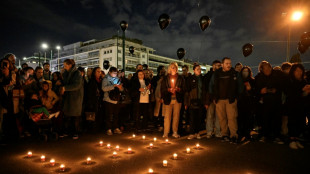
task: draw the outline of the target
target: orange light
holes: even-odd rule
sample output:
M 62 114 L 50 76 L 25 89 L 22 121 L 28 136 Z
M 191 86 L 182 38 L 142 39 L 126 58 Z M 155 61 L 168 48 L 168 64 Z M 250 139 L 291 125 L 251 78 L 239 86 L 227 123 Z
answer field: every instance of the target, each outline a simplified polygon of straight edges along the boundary
M 297 21 L 301 19 L 303 15 L 303 13 L 299 11 L 294 12 L 292 15 L 292 19 L 291 17 L 292 20 Z

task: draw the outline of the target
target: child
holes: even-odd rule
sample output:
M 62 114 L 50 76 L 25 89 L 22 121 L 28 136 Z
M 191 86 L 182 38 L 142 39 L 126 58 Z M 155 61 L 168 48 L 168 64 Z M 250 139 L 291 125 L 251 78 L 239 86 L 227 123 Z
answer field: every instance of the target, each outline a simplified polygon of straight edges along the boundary
M 50 119 L 55 116 L 57 118 L 59 114 L 59 112 L 53 114 L 49 114 L 48 110 L 44 107 L 39 99 L 39 98 L 37 94 L 32 94 L 31 98 L 29 102 L 30 108 L 30 113 L 31 117 L 34 122 L 38 122 L 41 119 Z

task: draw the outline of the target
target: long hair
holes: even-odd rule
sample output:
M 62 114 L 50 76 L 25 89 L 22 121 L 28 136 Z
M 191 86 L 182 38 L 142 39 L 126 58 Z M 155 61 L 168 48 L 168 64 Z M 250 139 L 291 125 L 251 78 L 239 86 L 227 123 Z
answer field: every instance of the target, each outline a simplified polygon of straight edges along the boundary
M 304 78 L 305 72 L 304 66 L 301 64 L 296 63 L 292 64 L 292 66 L 289 72 L 289 75 L 290 79 L 297 80 L 295 77 L 294 73 L 298 67 L 299 68 L 302 70 L 302 80 Z
M 167 73 L 170 74 L 171 74 L 171 66 L 175 66 L 177 71 L 176 73 L 178 73 L 178 64 L 175 62 L 171 62 L 168 67 Z
M 100 67 L 96 67 L 92 70 L 91 79 L 96 79 L 95 74 L 96 74 L 96 70 L 99 69 L 100 69 Z M 100 76 L 99 78 L 101 78 Z
M 251 68 L 249 66 L 245 66 L 241 69 L 240 73 L 242 74 L 242 73 L 244 69 L 248 69 L 249 73 L 248 78 L 247 76 L 246 80 L 251 79 L 253 79 L 253 74 Z

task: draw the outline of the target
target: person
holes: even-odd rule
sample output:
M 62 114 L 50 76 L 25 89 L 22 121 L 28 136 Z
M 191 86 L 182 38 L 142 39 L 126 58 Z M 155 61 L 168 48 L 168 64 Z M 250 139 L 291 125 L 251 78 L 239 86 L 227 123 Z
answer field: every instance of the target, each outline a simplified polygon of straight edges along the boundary
M 61 75 L 60 72 L 55 72 L 51 75 L 53 76 L 52 81 L 52 90 L 58 95 L 56 96 L 60 96 L 60 90 L 62 85 L 63 87 L 63 80 Z
M 240 72 L 242 71 L 240 70 L 244 67 L 243 66 L 239 61 L 238 63 L 236 63 L 235 67 L 235 71 Z
M 34 69 L 31 67 L 27 67 L 23 69 L 24 73 L 21 77 L 20 79 L 20 83 L 23 85 L 31 83 L 30 82 L 30 80 L 33 80 Z
M 206 127 L 207 133 L 206 138 L 208 139 L 215 135 L 215 137 L 220 138 L 222 137 L 220 130 L 220 126 L 218 116 L 217 116 L 215 108 L 216 108 L 214 102 L 213 104 L 213 99 L 211 95 L 209 95 L 209 84 L 212 76 L 215 71 L 221 67 L 221 61 L 217 60 L 214 60 L 212 64 L 212 68 L 210 70 L 204 77 L 204 87 L 205 87 L 204 91 L 206 91 L 205 101 L 205 108 L 207 109 L 206 118 Z
M 284 144 L 280 137 L 281 123 L 281 112 L 282 94 L 284 83 L 284 77 L 283 73 L 279 70 L 273 70 L 271 64 L 266 61 L 262 61 L 259 65 L 259 73 L 255 77 L 255 92 L 261 108 L 261 136 L 260 141 L 265 143 L 266 138 L 272 140 L 276 143 L 280 144 Z
M 242 143 L 244 141 L 247 139 L 250 139 L 250 132 L 253 128 L 254 124 L 254 116 L 256 103 L 255 100 L 255 80 L 253 77 L 251 68 L 247 66 L 245 66 L 241 69 L 240 74 L 241 74 L 243 83 L 245 87 L 239 98 L 237 105 L 238 107 L 238 134 Z
M 138 75 L 137 72 L 139 70 L 143 70 L 143 65 L 139 64 L 137 64 L 136 67 L 136 71 L 133 75 L 131 79 L 133 80 L 138 78 L 137 75 Z
M 163 78 L 160 91 L 161 93 L 161 99 L 163 99 L 165 114 L 163 115 L 165 116 L 164 121 L 164 131 L 163 138 L 167 138 L 170 131 L 171 118 L 173 119 L 172 126 L 173 134 L 171 135 L 175 138 L 179 138 L 180 136 L 178 133 L 178 127 L 180 114 L 180 110 L 182 103 L 184 99 L 184 78 L 178 75 L 178 67 L 177 63 L 173 62 L 169 64 L 168 69 L 168 75 Z
M 214 100 L 216 107 L 216 112 L 218 116 L 221 129 L 222 141 L 230 141 L 230 139 L 232 143 L 237 143 L 238 140 L 238 136 L 237 132 L 238 128 L 237 119 L 238 114 L 237 105 L 237 97 L 242 93 L 243 89 L 243 85 L 242 80 L 238 72 L 234 70 L 231 66 L 231 59 L 225 56 L 222 60 L 222 67 L 215 71 L 211 78 L 209 86 L 209 93 L 214 96 Z
M 106 119 L 105 119 L 107 131 L 107 135 L 120 134 L 122 133 L 120 129 L 119 128 L 119 124 L 118 120 L 119 116 L 119 106 L 118 102 L 120 99 L 120 91 L 123 91 L 123 87 L 118 77 L 117 76 L 117 69 L 114 67 L 110 67 L 109 72 L 105 77 L 102 82 L 102 89 L 104 92 L 104 98 L 103 98 L 106 114 Z M 112 129 L 113 127 L 114 131 L 112 133 Z
M 77 69 L 75 62 L 73 59 L 66 59 L 64 62 L 64 67 L 65 71 L 63 74 L 63 85 L 64 85 L 61 89 L 61 94 L 63 94 L 63 111 L 65 119 L 67 129 L 72 136 L 73 139 L 78 139 L 78 133 L 80 130 L 80 119 L 82 112 L 82 107 L 84 91 L 83 86 L 83 81 L 82 77 Z
M 50 89 L 50 86 L 48 82 L 44 81 L 42 84 L 42 90 L 39 92 L 41 101 L 43 105 L 48 109 L 46 110 L 52 110 L 57 102 L 59 101 L 59 97 L 57 96 L 55 92 Z
M 163 120 L 165 111 L 163 109 L 163 101 L 161 98 L 161 91 L 160 93 L 161 84 L 162 80 L 166 73 L 165 67 L 163 66 L 159 66 L 157 69 L 157 76 L 154 76 L 154 78 L 152 78 L 152 82 L 151 83 L 153 87 L 153 89 L 155 89 L 154 97 L 155 97 L 154 115 L 155 119 L 157 117 L 156 121 L 155 122 L 157 128 L 158 126 L 158 131 L 161 132 L 163 131 Z
M 118 78 L 120 79 L 120 83 L 123 84 L 123 90 L 121 93 L 121 99 L 119 102 L 119 107 L 120 109 L 119 116 L 120 129 L 122 132 L 125 128 L 125 123 L 130 119 L 132 115 L 130 111 L 131 111 L 131 103 L 132 105 L 130 94 L 130 86 L 131 86 L 130 82 L 125 76 L 125 72 L 122 68 L 122 70 L 118 71 Z
M 310 93 L 310 86 L 303 77 L 304 77 L 305 70 L 302 64 L 293 64 L 289 72 L 289 82 L 286 91 L 287 100 L 286 101 L 288 109 L 288 124 L 290 139 L 289 147 L 292 149 L 301 149 L 305 147 L 300 143 L 300 142 L 298 138 L 301 134 L 305 126 L 306 112 L 305 114 L 306 104 L 306 98 Z
M 46 62 L 43 64 L 43 70 L 44 68 L 43 75 L 44 80 L 48 80 L 51 81 L 52 79 L 52 74 L 50 70 L 50 64 Z
M 88 82 L 86 91 L 85 96 L 85 111 L 87 112 L 91 112 L 95 113 L 95 128 L 97 131 L 101 131 L 103 129 L 104 125 L 103 104 L 103 92 L 101 86 L 102 84 L 101 71 L 100 67 L 95 67 L 92 72 L 92 74 L 89 82 Z M 91 129 L 90 126 L 92 124 L 87 124 L 87 129 Z
M 28 64 L 27 63 L 23 63 L 22 65 L 22 69 L 26 68 L 27 66 L 28 68 Z
M 180 115 L 181 119 L 179 121 L 179 131 L 181 135 L 184 134 L 186 134 L 187 130 L 191 129 L 190 128 L 190 116 L 189 112 L 186 112 L 184 103 L 183 101 L 180 111 Z M 189 72 L 189 68 L 188 65 L 183 65 L 182 68 L 182 78 L 183 76 L 185 83 L 189 77 L 190 78 L 192 74 Z
M 192 139 L 194 138 L 201 139 L 199 132 L 200 131 L 202 130 L 201 126 L 203 113 L 203 95 L 204 97 L 203 91 L 204 87 L 203 78 L 201 74 L 201 69 L 200 65 L 196 64 L 193 67 L 194 73 L 195 74 L 186 79 L 185 97 L 184 102 L 184 106 L 187 111 L 188 108 L 190 115 L 190 119 L 189 117 L 190 123 L 190 134 L 187 139 Z
M 139 78 L 132 81 L 131 92 L 132 100 L 134 111 L 134 115 L 136 127 L 137 132 L 138 131 L 145 131 L 147 128 L 148 124 L 148 120 L 150 113 L 150 89 L 151 87 L 150 80 L 145 78 L 145 75 L 142 70 L 137 70 L 138 77 Z M 143 116 L 142 122 L 141 126 L 140 119 L 141 116 Z

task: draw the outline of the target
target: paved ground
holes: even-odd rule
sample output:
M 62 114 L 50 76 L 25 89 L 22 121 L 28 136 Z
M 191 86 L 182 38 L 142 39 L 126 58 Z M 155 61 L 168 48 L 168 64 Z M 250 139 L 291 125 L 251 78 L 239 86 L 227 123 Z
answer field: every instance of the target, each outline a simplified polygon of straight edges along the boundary
M 164 144 L 164 140 L 159 133 L 150 133 L 145 134 L 147 139 L 143 141 L 140 134 L 134 139 L 131 138 L 131 133 L 109 136 L 101 134 L 85 134 L 81 136 L 79 140 L 73 140 L 69 138 L 60 139 L 59 141 L 44 142 L 40 141 L 25 141 L 0 147 L 1 162 L 0 173 L 29 173 L 33 174 L 52 173 L 60 173 L 59 168 L 59 164 L 65 164 L 67 170 L 63 173 L 106 173 L 110 174 L 117 173 L 129 173 L 140 174 L 147 173 L 149 168 L 153 169 L 155 173 L 199 174 L 204 173 L 239 173 L 243 174 L 270 173 L 306 173 L 310 159 L 310 145 L 305 143 L 305 149 L 299 150 L 293 150 L 289 149 L 288 145 L 280 145 L 271 143 L 250 142 L 246 144 L 240 144 L 236 145 L 226 142 L 222 142 L 218 139 L 214 139 L 188 140 L 184 137 L 179 139 L 174 139 L 170 138 L 170 144 Z M 108 149 L 105 147 L 108 142 L 113 148 L 117 145 L 121 146 L 117 158 L 112 158 L 113 149 Z M 56 167 L 49 166 L 49 161 L 52 157 L 56 160 Z M 88 156 L 92 158 L 94 164 L 86 165 L 85 163 Z M 47 162 L 41 162 L 40 157 L 43 153 L 46 157 Z M 162 160 L 168 160 L 168 167 L 162 167 Z M 26 155 L 28 151 L 32 151 L 33 157 L 27 159 Z M 125 153 L 130 145 L 134 152 L 130 154 Z M 173 152 L 178 154 L 178 159 L 173 161 L 172 157 Z M 201 150 L 194 149 L 196 143 L 201 144 Z M 155 145 L 151 150 L 147 147 L 151 141 Z M 186 154 L 186 147 L 192 148 L 192 153 Z M 104 147 L 99 147 L 99 139 L 104 142 Z M 153 136 L 158 138 L 157 142 L 153 142 Z

